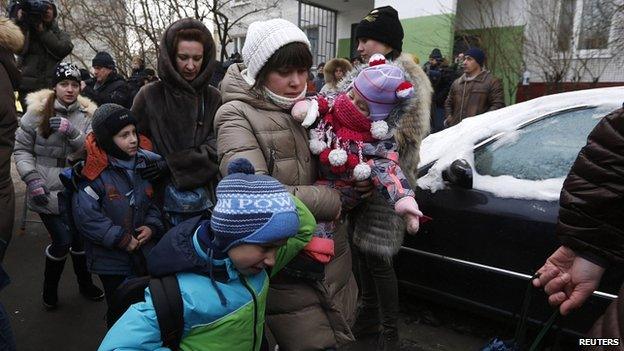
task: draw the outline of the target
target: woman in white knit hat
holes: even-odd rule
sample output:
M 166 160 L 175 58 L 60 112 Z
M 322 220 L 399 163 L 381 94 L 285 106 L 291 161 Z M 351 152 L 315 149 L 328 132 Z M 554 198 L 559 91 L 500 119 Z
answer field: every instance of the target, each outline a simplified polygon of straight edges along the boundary
M 283 19 L 268 20 L 250 24 L 242 52 L 244 63 L 231 65 L 221 84 L 223 105 L 217 112 L 215 123 L 218 151 L 222 174 L 226 174 L 226 168 L 230 159 L 243 158 L 250 160 L 258 173 L 269 174 L 284 184 L 288 190 L 304 202 L 319 221 L 333 220 L 340 215 L 341 207 L 340 193 L 328 187 L 312 185 L 318 176 L 315 162 L 308 148 L 308 136 L 306 130 L 290 117 L 290 110 L 295 103 L 305 97 L 307 76 L 312 63 L 309 41 L 303 32 L 293 24 Z M 350 326 L 354 321 L 357 298 L 357 288 L 351 269 L 351 257 L 345 228 L 341 228 L 335 238 L 335 258 L 324 267 L 302 254 L 272 280 L 266 310 L 268 327 L 282 350 L 321 350 L 334 349 L 353 340 Z

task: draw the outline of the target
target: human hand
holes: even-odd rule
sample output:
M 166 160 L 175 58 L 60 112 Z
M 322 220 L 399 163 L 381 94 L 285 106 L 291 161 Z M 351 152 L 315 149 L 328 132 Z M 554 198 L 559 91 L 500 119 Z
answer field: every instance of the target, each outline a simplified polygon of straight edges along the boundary
M 580 308 L 587 299 L 597 288 L 605 269 L 579 256 L 571 249 L 565 246 L 560 246 L 546 261 L 544 265 L 537 272 L 541 275 L 532 281 L 535 287 L 543 287 L 548 296 L 549 303 L 553 306 L 558 306 L 561 314 L 566 315 L 574 309 Z
M 86 83 L 85 81 L 81 81 L 80 83 L 81 91 L 83 91 L 86 87 Z
M 36 28 L 35 26 L 36 31 L 40 33 L 44 31 L 44 25 L 42 21 L 41 23 L 37 24 Z
M 373 182 L 369 179 L 361 181 L 358 181 L 354 183 L 354 189 L 359 192 L 362 198 L 366 198 L 372 195 L 374 188 Z
M 135 250 L 139 247 L 141 243 L 136 238 L 132 237 L 126 248 L 125 248 L 127 252 L 131 252 Z
M 49 201 L 46 195 L 47 191 L 45 187 L 45 182 L 40 178 L 36 178 L 27 182 L 27 188 L 30 195 L 34 203 L 38 206 L 46 206 Z
M 420 222 L 420 217 L 410 213 L 406 213 L 403 217 L 405 221 L 408 234 L 413 235 L 417 234 L 419 230 Z
M 167 175 L 170 171 L 167 164 L 165 160 L 160 160 L 156 161 L 148 162 L 145 168 L 138 170 L 142 178 L 148 180 L 153 181 L 157 179 Z
M 138 234 L 136 238 L 139 242 L 141 245 L 145 243 L 150 240 L 153 234 L 152 229 L 147 226 L 141 226 L 135 229 L 137 230 Z
M 67 136 L 73 139 L 78 136 L 80 132 L 76 129 L 68 119 L 63 117 L 51 117 L 49 121 L 51 129 Z

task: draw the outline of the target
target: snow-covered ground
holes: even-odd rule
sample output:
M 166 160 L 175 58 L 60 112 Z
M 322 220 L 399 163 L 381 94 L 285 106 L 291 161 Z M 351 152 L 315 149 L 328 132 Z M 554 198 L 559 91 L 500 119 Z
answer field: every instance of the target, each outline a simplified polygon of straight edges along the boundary
M 419 168 L 437 160 L 425 176 L 421 177 L 418 181 L 418 186 L 423 189 L 428 189 L 434 192 L 445 187 L 441 173 L 455 160 L 462 158 L 468 161 L 474 169 L 474 155 L 473 150 L 476 143 L 501 133 L 510 133 L 501 137 L 501 142 L 505 144 L 514 143 L 518 140 L 517 128 L 524 123 L 537 117 L 576 107 L 589 106 L 598 106 L 612 110 L 622 107 L 624 100 L 624 87 L 615 87 L 585 90 L 546 96 L 466 119 L 456 126 L 431 135 L 426 138 L 422 142 Z M 485 176 L 474 173 L 473 185 L 475 189 L 486 191 L 501 197 L 531 199 L 550 201 L 558 200 L 564 177 L 539 180 L 518 179 L 511 176 Z M 534 152 L 537 150 L 527 150 L 527 152 Z

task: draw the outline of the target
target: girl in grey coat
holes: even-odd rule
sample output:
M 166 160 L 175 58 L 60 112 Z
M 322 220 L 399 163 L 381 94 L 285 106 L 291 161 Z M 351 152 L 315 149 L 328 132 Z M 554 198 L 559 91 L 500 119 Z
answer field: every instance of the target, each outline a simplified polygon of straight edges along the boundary
M 85 136 L 90 127 L 92 115 L 96 108 L 95 104 L 89 100 L 80 96 L 80 72 L 74 64 L 62 63 L 56 66 L 53 90 L 46 89 L 30 94 L 27 98 L 28 109 L 21 121 L 20 126 L 16 134 L 15 159 L 17 169 L 22 179 L 27 185 L 27 197 L 29 209 L 38 213 L 50 235 L 52 242 L 46 249 L 46 263 L 44 275 L 43 302 L 46 308 L 52 309 L 57 306 L 57 287 L 65 262 L 67 254 L 71 253 L 74 269 L 78 280 L 80 293 L 91 300 L 102 300 L 103 292 L 92 283 L 91 276 L 87 270 L 82 241 L 78 234 L 71 230 L 59 210 L 58 194 L 64 190 L 59 175 L 64 168 L 69 166 L 70 162 L 77 160 L 83 148 Z

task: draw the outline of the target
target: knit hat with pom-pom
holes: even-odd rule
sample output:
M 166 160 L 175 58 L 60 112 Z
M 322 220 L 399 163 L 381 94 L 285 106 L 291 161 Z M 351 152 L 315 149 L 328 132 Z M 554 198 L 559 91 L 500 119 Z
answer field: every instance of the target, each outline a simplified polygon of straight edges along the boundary
M 217 202 L 211 217 L 211 227 L 214 237 L 214 243 L 221 251 L 226 252 L 233 247 L 243 244 L 267 244 L 292 237 L 298 232 L 299 224 L 299 219 L 295 203 L 291 195 L 281 183 L 272 177 L 264 175 L 255 175 L 255 170 L 252 164 L 246 159 L 239 158 L 230 162 L 228 166 L 228 175 L 221 180 L 216 189 Z

